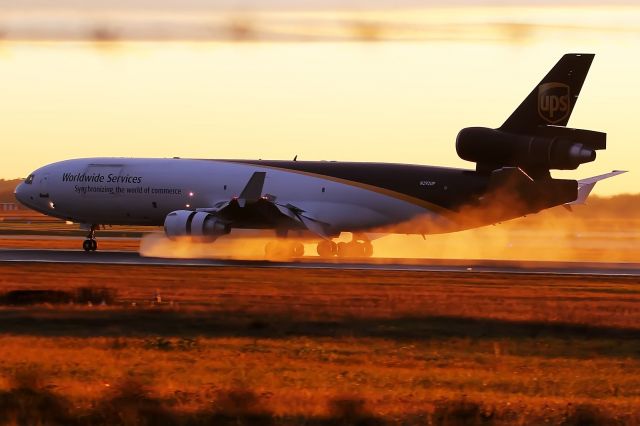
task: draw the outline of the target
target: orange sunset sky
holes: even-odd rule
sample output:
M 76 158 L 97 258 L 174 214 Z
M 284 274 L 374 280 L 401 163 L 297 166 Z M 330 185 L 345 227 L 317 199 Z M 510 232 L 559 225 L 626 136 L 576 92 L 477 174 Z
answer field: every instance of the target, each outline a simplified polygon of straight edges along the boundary
M 266 1 L 258 3 L 186 1 L 136 2 L 48 2 L 31 0 L 23 2 L 0 2 L 0 140 L 3 146 L 0 179 L 23 177 L 42 164 L 74 157 L 113 156 L 288 159 L 378 161 L 473 167 L 456 156 L 454 142 L 459 129 L 470 126 L 498 127 L 564 52 L 597 53 L 569 126 L 608 132 L 608 150 L 600 152 L 597 161 L 574 171 L 553 174 L 559 177 L 581 178 L 621 168 L 632 172 L 598 184 L 596 194 L 607 195 L 639 191 L 640 150 L 636 127 L 640 100 L 640 8 L 630 2 L 600 7 L 596 2 L 501 2 L 488 5 L 478 1 L 438 2 L 320 2 Z

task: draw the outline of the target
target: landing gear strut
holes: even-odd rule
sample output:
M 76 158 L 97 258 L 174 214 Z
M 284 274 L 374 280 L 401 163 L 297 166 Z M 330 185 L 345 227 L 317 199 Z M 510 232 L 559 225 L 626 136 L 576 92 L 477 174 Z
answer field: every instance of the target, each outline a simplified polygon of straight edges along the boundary
M 97 249 L 97 242 L 95 238 L 95 234 L 96 230 L 98 227 L 98 225 L 91 225 L 91 226 L 88 236 L 87 234 L 87 238 L 83 243 L 83 247 L 84 251 L 88 252 L 91 251 L 96 251 Z

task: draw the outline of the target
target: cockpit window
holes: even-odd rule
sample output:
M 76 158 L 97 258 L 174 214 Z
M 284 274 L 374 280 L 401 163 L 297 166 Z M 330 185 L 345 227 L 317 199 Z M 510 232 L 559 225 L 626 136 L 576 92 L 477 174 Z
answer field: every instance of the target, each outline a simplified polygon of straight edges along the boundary
M 32 184 L 32 183 L 34 179 L 34 174 L 30 174 L 26 179 L 24 182 L 26 184 Z

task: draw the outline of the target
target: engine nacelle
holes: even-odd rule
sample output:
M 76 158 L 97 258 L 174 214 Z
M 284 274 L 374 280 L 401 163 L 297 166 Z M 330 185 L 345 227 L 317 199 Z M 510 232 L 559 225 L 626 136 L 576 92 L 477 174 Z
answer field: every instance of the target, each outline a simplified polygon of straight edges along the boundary
M 581 164 L 594 161 L 596 157 L 595 149 L 600 149 L 585 140 L 584 143 L 552 135 L 529 135 L 509 133 L 501 130 L 477 127 L 463 128 L 457 136 L 456 145 L 456 150 L 460 158 L 481 164 L 501 166 L 515 166 L 536 169 L 561 169 L 566 170 L 575 169 Z M 590 132 L 599 135 L 605 135 L 598 132 Z M 589 131 L 581 130 L 583 132 L 590 133 Z
M 164 223 L 164 230 L 166 235 L 171 239 L 188 236 L 208 240 L 213 240 L 230 232 L 230 228 L 228 224 L 221 221 L 220 219 L 209 213 L 186 210 L 180 210 L 169 213 L 166 217 Z

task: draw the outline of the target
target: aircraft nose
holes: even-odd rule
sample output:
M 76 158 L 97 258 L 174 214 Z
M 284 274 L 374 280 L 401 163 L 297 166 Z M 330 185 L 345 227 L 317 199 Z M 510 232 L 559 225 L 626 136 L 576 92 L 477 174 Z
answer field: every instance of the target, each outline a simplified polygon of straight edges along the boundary
M 16 200 L 22 204 L 27 207 L 32 208 L 33 202 L 33 194 L 29 185 L 27 185 L 23 182 L 16 187 L 14 191 L 14 196 Z
M 15 189 L 14 191 L 14 195 L 16 199 L 20 202 L 24 204 L 25 192 L 25 185 L 24 183 L 20 183 Z

